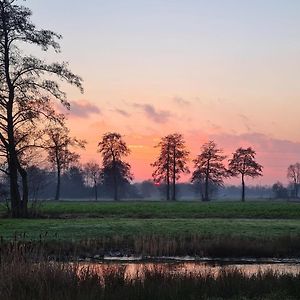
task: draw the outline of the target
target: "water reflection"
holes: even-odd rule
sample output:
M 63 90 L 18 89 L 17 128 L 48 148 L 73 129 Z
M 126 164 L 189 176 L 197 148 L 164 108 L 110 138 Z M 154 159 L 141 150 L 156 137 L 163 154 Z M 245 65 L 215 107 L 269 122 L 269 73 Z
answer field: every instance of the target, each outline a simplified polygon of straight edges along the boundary
M 220 272 L 232 270 L 237 270 L 248 276 L 254 275 L 260 272 L 263 273 L 267 271 L 271 271 L 280 274 L 300 274 L 300 264 L 289 264 L 285 263 L 267 264 L 234 264 L 226 263 L 228 264 L 193 262 L 154 262 L 137 263 L 131 262 L 126 263 L 122 262 L 115 263 L 115 262 L 108 263 L 106 262 L 101 263 L 80 263 L 79 268 L 81 270 L 89 269 L 101 276 L 102 274 L 122 268 L 124 276 L 129 279 L 139 278 L 143 277 L 145 273 L 161 273 L 194 275 L 201 274 L 202 276 L 209 275 L 217 276 Z

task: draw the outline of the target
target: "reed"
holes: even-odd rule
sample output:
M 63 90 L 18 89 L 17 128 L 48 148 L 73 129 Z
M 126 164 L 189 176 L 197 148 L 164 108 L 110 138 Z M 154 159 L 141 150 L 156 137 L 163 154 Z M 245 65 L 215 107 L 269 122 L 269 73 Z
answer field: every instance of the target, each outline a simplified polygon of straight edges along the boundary
M 70 240 L 64 240 L 59 238 L 51 239 L 41 235 L 39 239 L 29 240 L 24 240 L 22 236 L 16 237 L 10 241 L 0 239 L 0 255 L 9 253 L 15 249 L 19 249 L 27 255 L 34 257 L 41 255 L 55 259 L 68 260 L 74 258 L 82 258 L 81 259 L 97 257 L 101 259 L 104 255 L 119 256 L 130 256 L 134 255 L 147 257 L 170 256 L 193 256 L 202 257 L 239 258 L 243 257 L 262 258 L 291 258 L 300 256 L 300 236 L 295 236 L 291 235 L 268 238 L 251 238 L 230 235 L 226 236 L 198 235 L 180 235 L 176 237 L 161 235 L 128 236 L 122 235 L 116 235 L 108 237 L 104 236 L 96 239 Z
M 145 269 L 142 273 L 137 274 L 134 279 L 126 277 L 124 266 L 103 268 L 102 273 L 87 265 L 83 267 L 78 264 L 58 263 L 40 259 L 38 256 L 35 261 L 30 260 L 16 249 L 8 256 L 2 256 L 0 264 L 0 299 L 21 300 L 32 300 L 49 299 L 64 300 L 68 299 L 77 300 L 93 299 L 108 300 L 128 299 L 133 300 L 141 299 L 148 300 L 158 299 L 162 300 L 172 299 L 176 300 L 183 299 L 270 299 L 299 299 L 300 291 L 300 274 L 281 274 L 268 271 L 249 276 L 235 269 L 221 269 L 216 275 L 209 272 L 203 273 L 176 273 L 164 268 Z

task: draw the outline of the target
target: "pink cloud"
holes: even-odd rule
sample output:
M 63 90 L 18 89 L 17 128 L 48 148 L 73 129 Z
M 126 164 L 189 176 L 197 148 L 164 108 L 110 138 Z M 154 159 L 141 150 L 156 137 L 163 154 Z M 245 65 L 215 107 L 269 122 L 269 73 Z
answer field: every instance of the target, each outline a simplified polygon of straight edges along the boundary
M 96 105 L 86 100 L 79 100 L 75 101 L 70 101 L 70 111 L 66 111 L 66 109 L 61 105 L 57 105 L 56 108 L 59 113 L 62 113 L 67 114 L 71 117 L 83 118 L 87 118 L 94 114 L 95 115 L 99 114 L 100 116 L 101 112 L 100 108 Z
M 168 122 L 172 115 L 169 111 L 163 110 L 158 110 L 153 106 L 149 104 L 141 104 L 133 103 L 134 107 L 142 109 L 142 110 L 149 119 L 155 122 L 160 123 L 164 123 Z

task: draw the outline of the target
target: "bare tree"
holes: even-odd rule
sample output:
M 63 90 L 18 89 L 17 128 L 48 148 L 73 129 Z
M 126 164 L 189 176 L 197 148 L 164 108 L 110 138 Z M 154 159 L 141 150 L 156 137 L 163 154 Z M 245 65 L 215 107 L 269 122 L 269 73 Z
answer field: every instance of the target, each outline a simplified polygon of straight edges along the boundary
M 119 188 L 122 179 L 132 180 L 131 168 L 130 164 L 123 161 L 123 157 L 127 157 L 131 152 L 124 141 L 119 133 L 113 133 L 109 132 L 109 133 L 104 134 L 101 140 L 98 145 L 99 149 L 97 150 L 102 154 L 103 168 L 103 173 L 112 178 L 113 182 L 114 196 L 114 200 L 117 201 L 119 200 Z
M 257 163 L 255 159 L 256 153 L 251 147 L 245 149 L 241 148 L 237 149 L 235 153 L 233 153 L 233 156 L 231 160 L 229 160 L 229 171 L 230 175 L 235 177 L 241 175 L 242 187 L 242 200 L 244 203 L 245 199 L 245 177 L 248 177 L 255 178 L 263 175 L 262 174 L 263 166 Z
M 200 153 L 197 158 L 193 161 L 195 169 L 193 173 L 192 180 L 193 183 L 197 183 L 204 186 L 204 190 L 203 201 L 209 201 L 209 189 L 210 185 L 219 186 L 223 186 L 224 178 L 228 177 L 228 173 L 223 163 L 226 156 L 222 155 L 223 151 L 217 147 L 216 142 L 210 141 L 203 145 Z
M 166 184 L 166 196 L 167 200 L 170 200 L 170 185 L 172 182 L 172 200 L 175 201 L 176 199 L 176 183 L 180 178 L 182 173 L 188 174 L 190 172 L 188 168 L 187 164 L 189 153 L 186 149 L 185 142 L 181 134 L 175 133 L 162 138 L 160 142 L 156 147 L 160 147 L 160 152 L 159 156 L 155 162 L 151 166 L 155 168 L 155 169 L 152 175 L 154 179 L 154 181 L 158 183 L 163 182 Z
M 89 186 L 93 187 L 95 195 L 95 199 L 97 202 L 98 198 L 98 185 L 101 183 L 102 179 L 102 170 L 100 166 L 96 163 L 92 162 L 90 162 L 84 165 L 84 172 L 87 183 Z
M 31 131 L 29 130 L 30 126 L 36 126 L 43 118 L 50 119 L 55 118 L 54 110 L 51 105 L 52 99 L 57 99 L 64 105 L 69 108 L 65 93 L 61 89 L 58 83 L 50 77 L 54 75 L 59 79 L 82 89 L 81 79 L 69 71 L 66 63 L 57 63 L 49 64 L 42 60 L 31 55 L 27 55 L 18 48 L 22 45 L 28 44 L 40 47 L 44 52 L 52 48 L 58 53 L 60 49 L 58 42 L 61 36 L 49 30 L 37 29 L 30 19 L 31 15 L 31 11 L 27 8 L 16 4 L 16 0 L 0 0 L 0 137 L 1 157 L 7 160 L 8 170 L 7 170 L 10 180 L 10 192 L 12 212 L 12 217 L 27 217 L 27 211 L 28 192 L 27 179 L 27 172 L 20 162 L 19 154 L 24 146 L 20 147 L 20 144 L 25 144 L 25 141 L 30 139 Z M 22 179 L 22 186 L 23 194 L 21 198 L 19 187 L 19 175 Z
M 291 182 L 293 185 L 294 191 L 294 195 L 297 199 L 298 197 L 300 181 L 300 163 L 296 163 L 294 164 L 289 166 L 287 172 L 287 177 Z
M 48 159 L 52 166 L 55 170 L 57 174 L 57 183 L 55 196 L 55 200 L 59 200 L 60 198 L 61 176 L 63 171 L 67 169 L 73 164 L 79 162 L 80 155 L 70 150 L 70 148 L 75 147 L 79 148 L 84 149 L 86 143 L 84 140 L 80 140 L 74 137 L 70 137 L 70 132 L 68 128 L 64 126 L 58 126 L 54 127 L 50 127 L 44 131 L 46 136 L 44 143 L 43 148 L 47 150 L 48 155 Z

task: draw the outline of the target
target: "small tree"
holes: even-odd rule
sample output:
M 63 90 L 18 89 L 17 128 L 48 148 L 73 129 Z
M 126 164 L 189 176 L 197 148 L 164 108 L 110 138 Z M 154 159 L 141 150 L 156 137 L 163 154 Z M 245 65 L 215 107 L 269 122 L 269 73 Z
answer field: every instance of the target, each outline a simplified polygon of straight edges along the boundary
M 299 189 L 300 181 L 300 163 L 296 163 L 294 164 L 289 166 L 287 172 L 287 177 L 293 185 L 293 187 L 294 193 L 293 191 L 294 197 L 298 198 Z
M 222 155 L 223 151 L 217 147 L 217 146 L 213 141 L 209 141 L 209 142 L 203 145 L 201 151 L 200 155 L 194 160 L 194 165 L 195 169 L 193 173 L 192 180 L 193 183 L 197 183 L 204 187 L 204 191 L 203 200 L 205 201 L 209 201 L 209 194 L 210 186 L 223 186 L 224 178 L 228 177 L 228 173 L 222 161 L 227 157 Z
M 101 168 L 98 164 L 93 162 L 90 162 L 84 165 L 84 172 L 87 184 L 92 187 L 93 187 L 96 201 L 98 200 L 98 185 L 101 183 L 102 179 L 102 172 Z
M 157 187 L 152 180 L 146 180 L 142 182 L 139 185 L 140 192 L 143 198 L 147 198 L 148 199 L 152 197 L 157 194 L 158 194 L 158 190 Z
M 176 199 L 176 182 L 179 180 L 182 173 L 188 174 L 190 172 L 188 168 L 187 164 L 189 153 L 186 149 L 185 142 L 181 134 L 176 133 L 167 136 L 161 139 L 160 143 L 156 147 L 160 147 L 160 154 L 158 158 L 151 166 L 155 168 L 155 169 L 152 175 L 155 182 L 159 183 L 164 182 L 166 185 L 166 196 L 167 200 L 170 200 L 170 183 L 172 183 L 172 200 L 175 201 Z
M 277 181 L 274 185 L 273 183 L 272 190 L 273 193 L 275 198 L 278 199 L 287 199 L 288 197 L 288 189 L 285 187 L 284 187 L 282 183 L 278 181 L 278 183 Z
M 262 174 L 263 166 L 257 163 L 255 159 L 256 153 L 251 147 L 245 149 L 241 148 L 237 149 L 235 153 L 233 153 L 233 157 L 229 162 L 229 171 L 230 175 L 236 177 L 240 175 L 241 175 L 242 187 L 242 200 L 244 203 L 245 199 L 245 177 L 248 177 L 255 178 L 263 175 Z
M 45 132 L 46 136 L 45 141 L 43 147 L 47 150 L 48 154 L 48 159 L 52 166 L 55 170 L 57 175 L 57 183 L 56 187 L 55 200 L 60 200 L 61 176 L 63 171 L 69 168 L 69 166 L 79 161 L 80 155 L 70 150 L 71 147 L 75 147 L 84 149 L 86 142 L 70 136 L 70 132 L 68 128 L 64 126 L 49 127 Z
M 102 140 L 98 143 L 99 151 L 102 155 L 103 167 L 103 172 L 107 179 L 112 178 L 112 183 L 114 191 L 114 200 L 117 201 L 119 200 L 119 187 L 123 180 L 131 181 L 133 177 L 131 173 L 131 165 L 123 161 L 123 157 L 127 157 L 131 152 L 124 141 L 119 133 L 107 133 L 103 135 Z

